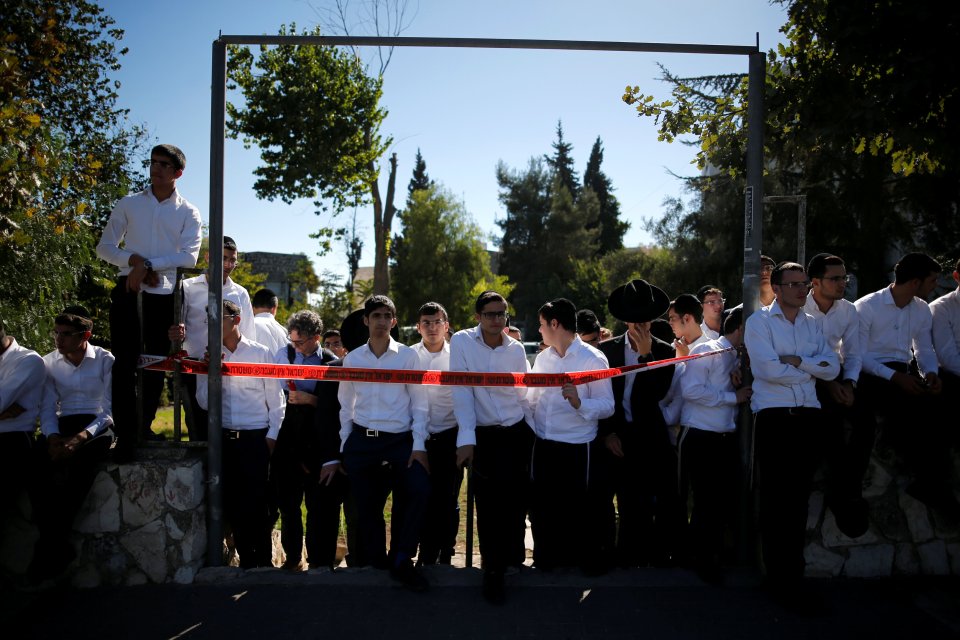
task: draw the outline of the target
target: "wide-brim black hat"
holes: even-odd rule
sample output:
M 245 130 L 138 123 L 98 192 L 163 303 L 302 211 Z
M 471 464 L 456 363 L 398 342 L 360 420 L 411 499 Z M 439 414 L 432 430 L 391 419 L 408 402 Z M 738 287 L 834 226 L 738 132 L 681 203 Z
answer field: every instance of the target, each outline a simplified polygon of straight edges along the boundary
M 342 322 L 340 327 L 341 341 L 342 345 L 348 351 L 352 351 L 364 345 L 369 340 L 369 329 L 364 322 L 364 309 L 360 308 L 350 313 Z M 396 325 L 391 330 L 391 335 L 395 340 L 399 340 L 399 331 Z
M 652 321 L 665 313 L 669 307 L 670 301 L 666 293 L 661 289 L 642 279 L 635 279 L 630 282 L 615 289 L 608 298 L 608 309 L 615 318 L 624 322 L 639 323 Z

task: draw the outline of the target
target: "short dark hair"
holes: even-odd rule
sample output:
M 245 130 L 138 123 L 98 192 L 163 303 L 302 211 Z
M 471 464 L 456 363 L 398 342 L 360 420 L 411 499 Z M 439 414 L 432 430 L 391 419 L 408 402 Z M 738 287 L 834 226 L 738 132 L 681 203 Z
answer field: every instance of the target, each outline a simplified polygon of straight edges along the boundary
M 93 322 L 87 309 L 78 305 L 66 307 L 54 320 L 54 324 L 69 326 L 80 331 L 92 331 L 93 327 Z
M 475 310 L 477 314 L 481 313 L 484 306 L 492 302 L 501 302 L 506 305 L 507 303 L 506 299 L 498 292 L 492 290 L 488 290 L 481 293 L 478 297 L 475 304 Z
M 321 317 L 316 312 L 309 310 L 301 310 L 291 315 L 287 321 L 287 328 L 288 332 L 296 330 L 301 337 L 319 335 L 323 334 L 323 323 Z
M 363 316 L 368 317 L 374 311 L 379 308 L 384 307 L 388 308 L 395 317 L 396 315 L 396 308 L 394 302 L 386 295 L 379 294 L 369 297 L 364 303 L 364 309 Z
M 672 308 L 676 313 L 682 317 L 685 315 L 692 315 L 697 323 L 703 322 L 703 310 L 702 303 L 694 294 L 681 294 L 675 300 L 671 302 L 668 308 Z
M 673 331 L 668 321 L 663 318 L 656 318 L 650 322 L 650 332 L 652 336 L 668 344 L 672 343 L 675 338 Z
M 940 273 L 942 270 L 941 265 L 931 257 L 926 254 L 916 252 L 912 252 L 903 256 L 894 268 L 896 284 L 903 284 L 914 279 L 924 279 L 932 273 Z
M 223 248 L 228 250 L 237 251 L 237 245 L 233 238 L 228 236 L 223 236 Z
M 223 302 L 223 310 L 225 315 L 232 315 L 239 316 L 241 313 L 241 307 L 234 302 L 230 300 L 225 299 Z
M 539 315 L 548 322 L 555 320 L 565 329 L 576 334 L 577 328 L 577 311 L 573 302 L 565 298 L 557 298 L 542 305 L 538 311 Z
M 576 330 L 578 334 L 584 334 L 599 333 L 601 325 L 596 315 L 592 310 L 586 309 L 580 309 L 576 315 Z
M 450 320 L 447 312 L 443 305 L 437 302 L 427 302 L 421 306 L 418 312 L 418 320 L 424 316 L 431 315 L 440 314 L 446 322 Z
M 827 253 L 821 253 L 814 256 L 808 263 L 806 271 L 809 278 L 815 278 L 822 279 L 826 272 L 827 266 L 845 266 L 844 261 L 839 257 L 835 255 Z
M 254 308 L 266 308 L 271 309 L 278 306 L 279 300 L 275 292 L 270 289 L 265 288 L 257 291 L 252 298 L 251 303 Z
M 151 156 L 155 154 L 164 156 L 174 163 L 177 169 L 182 170 L 185 168 L 186 160 L 185 155 L 181 149 L 171 144 L 158 144 L 151 149 Z
M 717 286 L 708 284 L 701 287 L 696 293 L 696 297 L 701 304 L 701 306 L 707 295 L 714 294 L 718 294 L 723 298 L 723 292 Z
M 336 329 L 329 329 L 324 332 L 322 336 L 324 340 L 331 337 L 341 337 L 340 331 Z
M 783 273 L 787 271 L 794 271 L 804 273 L 806 273 L 803 266 L 795 262 L 785 261 L 776 266 L 772 271 L 770 281 L 771 285 L 781 285 Z
M 739 327 L 743 324 L 743 307 L 734 307 L 726 316 L 723 322 L 723 335 L 729 335 L 735 333 Z
M 768 264 L 775 267 L 777 263 L 774 259 L 766 255 L 761 255 L 761 259 L 760 263 L 761 265 Z

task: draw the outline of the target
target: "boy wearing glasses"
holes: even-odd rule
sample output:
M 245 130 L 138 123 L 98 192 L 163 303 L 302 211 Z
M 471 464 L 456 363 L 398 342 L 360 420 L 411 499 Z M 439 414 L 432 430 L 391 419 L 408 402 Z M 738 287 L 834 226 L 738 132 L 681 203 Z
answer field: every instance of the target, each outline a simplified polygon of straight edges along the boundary
M 54 339 L 56 349 L 44 357 L 46 377 L 42 395 L 40 421 L 42 434 L 37 444 L 46 452 L 40 457 L 37 481 L 33 489 L 35 516 L 40 535 L 35 545 L 30 575 L 40 581 L 60 574 L 76 555 L 68 539 L 72 524 L 96 476 L 98 464 L 105 459 L 113 440 L 111 406 L 111 382 L 114 358 L 110 352 L 89 343 L 93 325 L 86 308 L 75 306 L 67 308 L 55 318 Z
M 531 454 L 534 437 L 531 427 L 533 416 L 527 400 L 527 389 L 523 387 L 480 387 L 456 386 L 454 390 L 454 411 L 459 429 L 457 440 L 457 465 L 473 463 L 473 476 L 477 505 L 479 542 L 483 566 L 483 597 L 496 605 L 504 601 L 504 578 L 507 567 L 519 567 L 525 560 L 525 537 Z M 450 340 L 450 370 L 455 371 L 527 373 L 528 363 L 523 345 L 502 332 L 508 323 L 507 302 L 502 295 L 494 291 L 484 291 L 475 302 L 477 326 L 457 332 Z
M 755 416 L 755 444 L 762 558 L 771 595 L 785 604 L 797 606 L 806 594 L 799 590 L 805 567 L 804 553 L 807 508 L 815 461 L 813 446 L 820 413 L 815 380 L 834 380 L 840 372 L 839 358 L 827 343 L 817 321 L 803 310 L 810 284 L 803 266 L 792 262 L 783 262 L 772 271 L 770 282 L 776 298 L 770 306 L 756 311 L 747 319 L 744 339 L 754 376 L 751 408 Z
M 429 402 L 428 436 L 426 447 L 429 461 L 431 489 L 424 525 L 421 535 L 417 565 L 450 564 L 454 552 L 459 523 L 459 495 L 464 472 L 456 463 L 457 436 L 458 432 L 453 402 L 453 388 L 449 386 L 431 385 L 423 387 Z M 450 370 L 450 348 L 445 338 L 449 325 L 447 312 L 441 304 L 427 301 L 419 310 L 416 328 L 423 340 L 411 347 L 419 356 L 419 369 L 446 371 Z
M 181 323 L 171 325 L 168 330 L 168 336 L 171 342 L 182 344 L 182 348 L 191 358 L 202 359 L 207 351 L 208 341 L 207 309 L 209 292 L 208 273 L 182 280 L 182 292 Z M 255 316 L 249 295 L 245 288 L 235 283 L 230 277 L 238 262 L 236 243 L 230 236 L 223 236 L 223 275 L 222 300 L 232 300 L 240 309 L 240 333 L 252 340 L 257 340 Z M 190 441 L 207 441 L 207 414 L 196 403 L 196 391 L 197 377 L 193 375 L 182 375 L 181 380 L 186 397 L 191 399 L 191 410 L 187 412 L 187 424 Z M 209 262 L 209 252 L 205 252 L 205 261 Z
M 698 290 L 696 296 L 702 307 L 703 320 L 701 324 L 701 330 L 708 339 L 714 340 L 719 339 L 723 326 L 723 315 L 725 301 L 722 290 L 712 285 L 706 285 Z
M 222 476 L 224 517 L 230 523 L 241 568 L 272 567 L 272 543 L 268 501 L 268 475 L 269 461 L 277 440 L 285 410 L 285 399 L 276 380 L 269 378 L 224 376 L 222 382 Z M 223 300 L 222 312 L 223 358 L 224 363 L 254 363 L 273 364 L 274 358 L 268 348 L 241 334 L 241 308 L 231 300 Z M 208 409 L 208 392 L 207 375 L 197 376 L 197 399 L 202 409 Z
M 155 416 L 164 381 L 164 372 L 138 370 L 137 363 L 143 349 L 148 354 L 165 355 L 171 350 L 168 330 L 174 311 L 173 292 L 177 267 L 191 268 L 196 265 L 201 243 L 201 217 L 198 209 L 179 194 L 175 183 L 183 174 L 186 158 L 180 149 L 171 144 L 161 144 L 152 148 L 150 163 L 151 185 L 142 191 L 121 199 L 113 209 L 96 250 L 100 258 L 120 268 L 120 276 L 111 293 L 110 320 L 112 351 L 117 360 L 112 385 L 113 409 L 118 439 L 114 457 L 121 461 L 132 459 L 138 421 L 142 427 L 141 437 L 155 439 L 159 437 L 149 428 Z M 136 375 L 143 375 L 143 414 L 136 416 Z M 142 335 L 137 299 L 142 291 Z
M 844 298 L 848 278 L 844 262 L 840 257 L 822 252 L 809 261 L 807 271 L 812 286 L 803 310 L 818 322 L 828 344 L 839 357 L 842 372 L 835 380 L 817 380 L 817 392 L 823 411 L 823 440 L 827 471 L 827 503 L 835 517 L 838 528 L 847 536 L 853 538 L 863 535 L 868 527 L 868 506 L 861 493 L 862 478 L 867 468 L 873 444 L 873 427 L 862 417 L 862 408 L 857 404 L 856 389 L 862 364 L 859 337 L 859 319 L 855 305 Z M 848 440 L 844 422 L 849 422 L 851 429 Z

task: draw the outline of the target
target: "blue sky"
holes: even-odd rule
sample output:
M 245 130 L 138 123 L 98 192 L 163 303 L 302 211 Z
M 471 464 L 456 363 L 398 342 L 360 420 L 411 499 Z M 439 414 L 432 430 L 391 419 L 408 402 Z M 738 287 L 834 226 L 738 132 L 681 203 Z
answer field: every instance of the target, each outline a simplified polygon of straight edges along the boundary
M 670 89 L 659 80 L 658 62 L 682 76 L 747 71 L 746 57 L 674 54 L 398 48 L 386 73 L 382 103 L 390 112 L 381 131 L 392 138 L 399 162 L 397 206 L 402 206 L 417 149 L 422 151 L 430 177 L 459 196 L 486 234 L 499 234 L 495 221 L 505 215 L 497 200 L 495 166 L 500 159 L 515 169 L 525 167 L 530 157 L 550 152 L 559 119 L 581 174 L 595 138 L 600 135 L 605 149 L 603 169 L 613 182 L 623 215 L 633 225 L 625 239 L 629 247 L 650 241 L 641 219 L 660 216 L 663 198 L 682 195 L 681 183 L 669 174 L 694 174 L 693 148 L 657 142 L 656 128 L 620 100 L 625 86 L 634 85 L 662 100 Z M 100 1 L 125 34 L 123 45 L 130 49 L 116 78 L 121 81 L 120 104 L 159 141 L 177 144 L 187 153 L 188 167 L 178 185 L 182 194 L 199 207 L 208 222 L 211 44 L 218 34 L 276 34 L 281 24 L 314 27 L 329 0 L 168 0 L 164 2 Z M 515 0 L 423 0 L 410 3 L 412 18 L 403 36 L 556 39 L 711 44 L 750 46 L 757 40 L 764 51 L 785 39 L 778 29 L 787 20 L 783 7 L 764 0 L 629 1 Z M 228 140 L 226 151 L 225 229 L 244 251 L 302 252 L 312 258 L 317 269 L 347 275 L 341 245 L 326 257 L 316 257 L 317 243 L 307 235 L 331 220 L 315 216 L 311 202 L 282 203 L 257 200 L 251 171 L 259 164 L 259 153 Z M 372 210 L 358 210 L 358 227 L 365 244 L 362 265 L 373 263 Z M 347 224 L 347 216 L 332 224 Z

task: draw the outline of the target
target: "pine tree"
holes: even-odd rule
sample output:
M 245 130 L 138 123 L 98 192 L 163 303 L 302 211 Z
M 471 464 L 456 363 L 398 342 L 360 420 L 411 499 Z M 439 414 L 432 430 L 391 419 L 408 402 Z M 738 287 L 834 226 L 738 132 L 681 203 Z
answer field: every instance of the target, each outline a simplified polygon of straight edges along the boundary
M 567 188 L 574 201 L 579 197 L 580 189 L 579 179 L 574 168 L 574 161 L 572 155 L 573 148 L 571 144 L 564 141 L 563 135 L 562 122 L 558 120 L 557 129 L 557 139 L 552 145 L 554 152 L 553 156 L 543 156 L 549 166 L 553 176 L 559 185 Z
M 630 223 L 620 219 L 620 213 L 619 202 L 612 192 L 614 191 L 609 178 L 602 171 L 603 151 L 602 142 L 599 135 L 593 146 L 584 174 L 583 185 L 585 189 L 592 190 L 596 196 L 599 203 L 599 213 L 597 223 L 599 230 L 599 241 L 597 255 L 601 256 L 623 248 L 623 236 L 630 227 Z
M 418 190 L 425 190 L 430 188 L 434 183 L 429 177 L 426 171 L 426 164 L 422 156 L 420 149 L 418 148 L 412 177 L 408 185 L 408 204 L 414 192 Z

